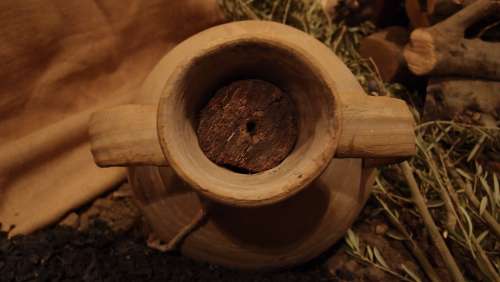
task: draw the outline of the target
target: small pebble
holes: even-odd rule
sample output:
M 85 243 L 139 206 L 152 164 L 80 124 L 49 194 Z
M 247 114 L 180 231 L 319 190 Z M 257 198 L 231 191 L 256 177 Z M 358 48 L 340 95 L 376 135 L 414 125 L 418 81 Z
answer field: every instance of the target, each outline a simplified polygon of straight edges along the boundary
M 59 223 L 61 226 L 65 226 L 73 228 L 78 228 L 80 224 L 80 218 L 78 214 L 74 212 L 72 212 L 67 216 Z
M 360 6 L 359 2 L 356 0 L 348 0 L 346 3 L 347 7 L 351 10 L 357 10 Z
M 375 229 L 375 233 L 379 235 L 381 235 L 385 234 L 388 230 L 388 226 L 385 224 L 380 224 L 376 225 Z

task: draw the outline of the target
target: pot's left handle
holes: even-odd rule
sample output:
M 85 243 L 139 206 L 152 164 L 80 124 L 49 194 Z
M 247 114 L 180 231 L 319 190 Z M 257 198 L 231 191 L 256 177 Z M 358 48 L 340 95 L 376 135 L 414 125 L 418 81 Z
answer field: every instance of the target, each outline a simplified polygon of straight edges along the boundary
M 99 167 L 118 166 L 145 165 L 166 166 L 168 164 L 161 150 L 157 133 L 157 111 L 155 106 L 147 105 L 122 105 L 111 108 L 98 111 L 92 114 L 89 123 L 89 130 L 91 150 L 95 162 Z

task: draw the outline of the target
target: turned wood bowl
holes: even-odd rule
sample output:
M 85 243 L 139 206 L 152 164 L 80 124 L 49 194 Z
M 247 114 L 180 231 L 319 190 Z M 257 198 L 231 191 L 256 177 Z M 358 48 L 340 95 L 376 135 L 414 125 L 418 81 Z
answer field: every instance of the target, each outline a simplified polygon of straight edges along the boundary
M 405 103 L 395 98 L 367 96 L 350 71 L 325 45 L 299 30 L 273 22 L 243 21 L 217 26 L 195 35 L 181 43 L 160 60 L 146 80 L 134 104 L 119 106 L 94 113 L 89 126 L 92 153 L 98 166 L 130 166 L 130 180 L 143 211 L 160 238 L 167 241 L 186 225 L 200 207 L 199 197 L 214 203 L 207 222 L 187 237 L 181 248 L 182 252 L 192 257 L 240 268 L 271 268 L 300 263 L 316 255 L 339 239 L 353 221 L 365 202 L 371 184 L 370 169 L 362 167 L 362 158 L 390 160 L 411 156 L 415 153 L 413 117 Z M 196 133 L 200 110 L 220 87 L 237 80 L 250 78 L 267 81 L 282 89 L 294 102 L 297 113 L 298 138 L 290 154 L 278 166 L 262 172 L 251 174 L 238 173 L 217 165 L 208 159 L 200 148 Z

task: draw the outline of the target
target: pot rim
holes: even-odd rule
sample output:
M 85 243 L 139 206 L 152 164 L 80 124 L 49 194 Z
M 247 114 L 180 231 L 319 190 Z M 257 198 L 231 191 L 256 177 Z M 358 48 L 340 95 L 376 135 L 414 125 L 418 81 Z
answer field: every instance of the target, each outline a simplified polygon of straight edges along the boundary
M 165 82 L 160 98 L 158 108 L 157 125 L 160 144 L 163 152 L 170 165 L 181 178 L 197 191 L 213 200 L 234 206 L 258 206 L 274 203 L 285 199 L 297 193 L 307 186 L 323 172 L 335 154 L 341 127 L 341 114 L 336 84 L 317 58 L 309 54 L 308 50 L 296 44 L 297 40 L 304 40 L 311 44 L 324 45 L 301 31 L 281 24 L 268 22 L 246 21 L 226 24 L 212 28 L 193 36 L 178 45 L 176 49 L 185 48 L 185 59 L 175 66 L 173 72 Z M 323 129 L 314 136 L 316 143 L 310 144 L 304 157 L 295 156 L 295 168 L 288 162 L 289 156 L 279 165 L 269 170 L 251 175 L 240 174 L 214 164 L 207 158 L 198 146 L 187 147 L 186 143 L 194 144 L 192 133 L 188 122 L 179 122 L 183 125 L 177 124 L 184 113 L 179 114 L 185 86 L 181 84 L 191 69 L 199 64 L 201 59 L 221 49 L 234 47 L 244 44 L 256 44 L 287 51 L 297 59 L 309 67 L 312 74 L 330 96 L 324 106 L 326 114 L 322 117 Z M 189 137 L 181 141 L 178 137 L 183 134 Z M 251 24 L 254 28 L 240 28 Z M 163 59 L 168 60 L 169 54 Z M 330 50 L 331 56 L 335 56 Z

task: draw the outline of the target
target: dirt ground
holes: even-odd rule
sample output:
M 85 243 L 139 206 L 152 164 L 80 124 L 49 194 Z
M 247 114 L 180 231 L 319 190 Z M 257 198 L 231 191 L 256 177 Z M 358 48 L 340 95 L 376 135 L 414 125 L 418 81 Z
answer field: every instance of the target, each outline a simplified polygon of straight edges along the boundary
M 19 236 L 8 240 L 5 233 L 0 235 L 0 281 L 189 281 L 400 281 L 400 279 L 370 264 L 359 260 L 348 254 L 346 243 L 342 240 L 319 257 L 300 267 L 268 273 L 242 272 L 191 260 L 176 253 L 162 253 L 147 246 L 147 230 L 138 209 L 134 205 L 129 185 L 125 184 L 119 189 L 95 201 L 90 205 L 68 216 L 59 224 L 27 236 Z M 382 216 L 369 201 L 352 230 L 360 235 L 361 245 L 368 244 L 379 249 L 391 269 L 400 270 L 402 263 L 420 277 L 426 277 L 419 270 L 410 253 L 401 242 L 388 236 L 393 232 Z
M 328 279 L 327 273 L 317 263 L 288 271 L 264 274 L 252 273 L 243 273 L 203 263 L 196 262 L 176 254 L 166 254 L 148 248 L 145 243 L 145 238 L 133 232 L 120 234 L 112 232 L 108 226 L 102 223 L 92 225 L 86 232 L 80 232 L 72 228 L 59 226 L 40 231 L 28 236 L 21 236 L 8 241 L 3 233 L 0 237 L 0 281 L 152 281 L 320 281 Z
M 5 234 L 0 235 L 0 281 L 122 281 L 126 279 L 130 281 L 383 281 L 398 281 L 386 275 L 383 271 L 370 267 L 366 267 L 353 260 L 340 249 L 340 244 L 319 258 L 301 267 L 270 273 L 254 273 L 237 271 L 194 261 L 176 254 L 165 254 L 147 247 L 145 236 L 136 230 L 123 233 L 112 231 L 108 225 L 99 220 L 90 225 L 88 229 L 82 232 L 70 227 L 57 226 L 43 230 L 27 236 L 20 236 L 8 241 Z M 405 253 L 397 254 L 397 259 L 406 260 Z M 372 240 L 384 243 L 384 239 L 375 237 Z M 328 259 L 330 253 L 338 254 Z

